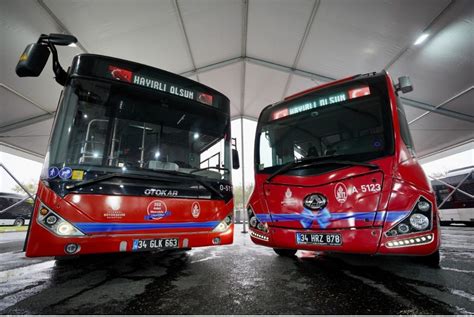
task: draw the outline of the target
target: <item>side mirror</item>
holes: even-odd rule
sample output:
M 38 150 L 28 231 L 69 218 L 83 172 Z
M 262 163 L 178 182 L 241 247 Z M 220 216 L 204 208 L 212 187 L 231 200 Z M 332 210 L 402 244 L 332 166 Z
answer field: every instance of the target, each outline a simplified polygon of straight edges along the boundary
M 407 93 L 413 91 L 413 87 L 410 78 L 407 76 L 403 76 L 398 78 L 399 83 L 395 85 L 395 88 L 397 92 L 400 91 L 403 93 Z
M 28 45 L 23 53 L 20 57 L 19 61 L 16 67 L 16 74 L 20 77 L 38 77 L 41 73 L 44 68 L 49 57 L 50 52 L 47 46 L 43 44 L 33 43 Z
M 52 33 L 47 36 L 49 43 L 56 45 L 65 46 L 69 46 L 74 44 L 78 41 L 76 37 L 72 35 L 64 34 Z
M 232 149 L 232 159 L 233 169 L 239 169 L 240 167 L 239 155 L 237 150 L 236 149 Z

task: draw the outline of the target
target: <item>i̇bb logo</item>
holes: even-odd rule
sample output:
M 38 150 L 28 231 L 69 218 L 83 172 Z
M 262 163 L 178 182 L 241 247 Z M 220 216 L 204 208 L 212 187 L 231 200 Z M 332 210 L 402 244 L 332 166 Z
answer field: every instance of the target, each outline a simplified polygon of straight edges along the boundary
M 171 214 L 171 212 L 167 210 L 167 206 L 166 205 L 163 201 L 159 200 L 154 200 L 148 205 L 147 210 L 147 214 L 149 215 L 145 216 L 146 221 L 147 220 L 152 220 L 161 219 Z
M 131 71 L 127 70 L 114 66 L 109 65 L 108 69 L 113 79 L 129 82 L 133 81 L 132 80 L 133 73 Z
M 347 193 L 347 187 L 342 183 L 337 183 L 335 187 L 334 186 L 334 191 L 335 199 L 341 204 L 346 202 L 348 194 Z

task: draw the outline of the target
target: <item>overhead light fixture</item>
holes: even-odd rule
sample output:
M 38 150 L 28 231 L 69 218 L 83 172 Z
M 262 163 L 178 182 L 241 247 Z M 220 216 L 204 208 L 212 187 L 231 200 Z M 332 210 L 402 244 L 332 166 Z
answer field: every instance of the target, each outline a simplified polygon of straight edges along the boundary
M 420 35 L 414 43 L 414 45 L 418 45 L 424 42 L 429 36 L 429 34 L 428 33 L 424 33 Z

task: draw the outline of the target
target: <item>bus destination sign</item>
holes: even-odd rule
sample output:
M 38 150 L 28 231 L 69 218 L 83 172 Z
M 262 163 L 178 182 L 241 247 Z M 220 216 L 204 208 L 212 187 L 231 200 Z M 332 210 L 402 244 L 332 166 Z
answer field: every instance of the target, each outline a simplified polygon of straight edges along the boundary
M 189 99 L 208 105 L 213 106 L 213 96 L 208 94 L 196 91 L 163 81 L 158 80 L 137 74 L 136 74 L 129 70 L 110 65 L 108 68 L 108 70 L 113 79 L 119 80 L 164 92 L 170 94 Z
M 288 116 L 303 112 L 314 109 L 320 107 L 329 105 L 341 102 L 348 100 L 370 95 L 370 88 L 366 86 L 350 89 L 349 90 L 326 96 L 321 96 L 314 100 L 308 101 L 304 103 L 298 104 L 288 105 L 284 108 L 274 111 L 271 116 L 271 120 L 276 120 Z

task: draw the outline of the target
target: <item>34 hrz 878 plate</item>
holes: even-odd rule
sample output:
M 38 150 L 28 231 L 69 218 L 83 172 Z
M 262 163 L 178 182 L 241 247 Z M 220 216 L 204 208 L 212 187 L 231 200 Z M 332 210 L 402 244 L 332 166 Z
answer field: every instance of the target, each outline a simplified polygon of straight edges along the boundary
M 296 238 L 297 244 L 305 244 L 324 245 L 335 246 L 342 245 L 342 238 L 341 234 L 337 233 L 296 233 Z

